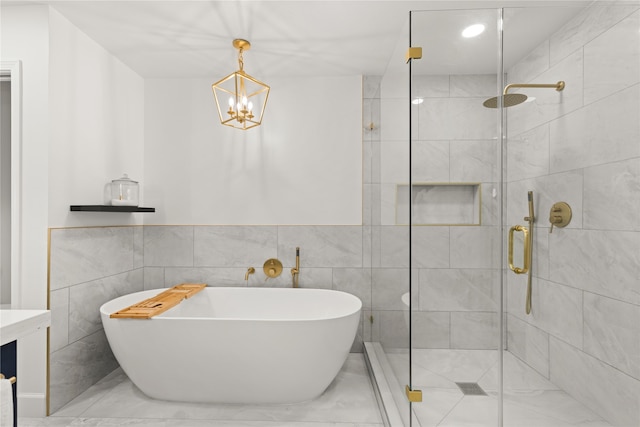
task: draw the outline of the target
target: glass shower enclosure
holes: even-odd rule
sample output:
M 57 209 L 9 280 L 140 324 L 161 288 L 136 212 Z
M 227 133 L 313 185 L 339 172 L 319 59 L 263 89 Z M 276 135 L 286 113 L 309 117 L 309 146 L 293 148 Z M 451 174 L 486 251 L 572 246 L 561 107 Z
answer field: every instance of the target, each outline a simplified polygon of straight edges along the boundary
M 587 161 L 575 160 L 584 150 L 570 130 L 601 119 L 600 104 L 610 95 L 621 98 L 618 138 L 621 152 L 604 161 L 621 161 L 634 182 L 640 179 L 633 139 L 640 134 L 637 117 L 639 74 L 640 45 L 640 5 L 578 2 L 542 7 L 412 11 L 378 90 L 380 129 L 372 144 L 371 226 L 372 266 L 371 342 L 364 344 L 388 426 L 497 426 L 636 425 L 640 412 L 639 359 L 632 353 L 640 348 L 638 300 L 631 295 L 640 291 L 632 271 L 640 271 L 640 258 L 626 260 L 635 266 L 619 290 L 605 285 L 586 285 L 584 273 L 566 274 L 565 263 L 578 262 L 568 251 L 577 241 L 592 242 L 582 209 L 590 189 L 586 180 L 599 163 L 598 154 L 586 152 Z M 633 343 L 618 349 L 627 355 L 619 359 L 597 344 L 587 325 L 604 319 L 603 308 L 622 303 L 627 317 L 610 319 L 612 333 L 628 337 Z M 628 71 L 616 72 L 614 88 L 588 81 L 603 72 L 593 62 L 596 54 L 603 54 Z M 618 403 L 577 377 L 593 371 L 623 403 Z M 640 250 L 636 237 L 599 235 L 609 245 L 620 239 Z M 462 35 L 464 30 L 475 25 L 483 29 L 475 36 Z M 585 269 L 603 267 L 603 263 L 586 259 Z M 623 229 L 636 230 L 621 219 Z M 613 139 L 602 130 L 603 140 Z M 624 50 L 617 46 L 626 39 Z

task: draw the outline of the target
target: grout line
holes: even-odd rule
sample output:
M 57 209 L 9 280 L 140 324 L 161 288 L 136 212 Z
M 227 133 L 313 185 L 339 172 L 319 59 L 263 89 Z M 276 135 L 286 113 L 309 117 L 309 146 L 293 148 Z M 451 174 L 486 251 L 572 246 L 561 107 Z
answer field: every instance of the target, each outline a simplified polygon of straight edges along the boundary
M 465 396 L 463 393 L 460 398 L 442 418 L 437 422 L 436 426 L 438 426 L 442 425 L 442 423 L 446 421 L 456 407 L 464 400 Z

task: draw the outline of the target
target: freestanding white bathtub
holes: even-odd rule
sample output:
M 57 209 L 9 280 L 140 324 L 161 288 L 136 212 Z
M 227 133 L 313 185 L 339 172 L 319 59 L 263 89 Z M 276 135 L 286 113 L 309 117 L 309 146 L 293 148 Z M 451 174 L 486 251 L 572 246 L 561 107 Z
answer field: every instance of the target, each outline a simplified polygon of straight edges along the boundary
M 111 348 L 122 368 L 134 384 L 149 397 L 170 401 L 240 403 L 293 403 L 312 399 L 322 394 L 335 377 L 346 360 L 357 330 L 362 302 L 356 297 L 347 293 L 323 289 L 243 288 L 208 287 L 160 315 L 147 319 L 109 318 L 111 313 L 156 295 L 165 289 L 150 290 L 126 295 L 107 302 L 100 309 L 103 326 Z

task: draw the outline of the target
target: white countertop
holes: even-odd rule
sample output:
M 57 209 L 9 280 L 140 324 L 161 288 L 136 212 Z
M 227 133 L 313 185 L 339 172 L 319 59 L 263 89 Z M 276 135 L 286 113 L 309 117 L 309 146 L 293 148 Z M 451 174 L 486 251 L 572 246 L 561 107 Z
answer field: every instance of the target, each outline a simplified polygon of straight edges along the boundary
M 51 325 L 51 312 L 48 310 L 26 310 L 2 309 L 0 312 L 0 345 L 3 345 L 47 327 Z

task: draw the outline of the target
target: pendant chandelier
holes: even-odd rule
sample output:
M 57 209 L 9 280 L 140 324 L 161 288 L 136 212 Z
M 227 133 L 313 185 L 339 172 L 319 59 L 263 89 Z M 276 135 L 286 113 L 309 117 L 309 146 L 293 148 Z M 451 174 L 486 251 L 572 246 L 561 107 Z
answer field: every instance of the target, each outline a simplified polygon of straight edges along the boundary
M 243 51 L 249 50 L 251 46 L 249 41 L 241 39 L 234 39 L 233 45 L 238 51 L 238 58 L 239 70 L 232 73 L 212 85 L 213 92 L 221 123 L 225 125 L 244 130 L 259 126 L 262 122 L 270 87 L 244 72 L 243 67 Z

